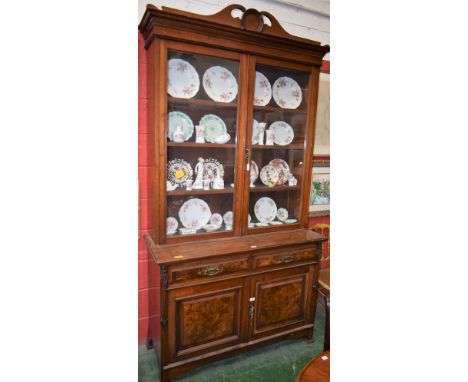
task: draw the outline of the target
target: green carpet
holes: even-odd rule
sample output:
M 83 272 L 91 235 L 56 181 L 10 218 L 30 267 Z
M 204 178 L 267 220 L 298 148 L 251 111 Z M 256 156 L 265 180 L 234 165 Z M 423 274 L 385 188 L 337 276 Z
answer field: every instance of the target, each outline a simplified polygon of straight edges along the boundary
M 253 351 L 234 357 L 220 361 L 196 369 L 172 381 L 183 382 L 294 382 L 298 374 L 307 362 L 323 351 L 324 323 L 324 312 L 318 307 L 315 320 L 314 341 L 311 345 L 302 340 L 287 340 Z M 142 344 L 139 348 L 139 382 L 159 382 L 159 367 L 157 358 L 154 350 L 148 350 Z

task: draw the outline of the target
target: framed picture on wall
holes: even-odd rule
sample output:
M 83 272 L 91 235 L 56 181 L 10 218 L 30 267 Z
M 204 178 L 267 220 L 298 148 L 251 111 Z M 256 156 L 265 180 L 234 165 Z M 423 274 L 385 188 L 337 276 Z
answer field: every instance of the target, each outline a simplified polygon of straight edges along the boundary
M 309 206 L 309 212 L 330 211 L 330 167 L 314 167 L 313 170 L 311 190 Z
M 314 152 L 314 156 L 330 155 L 330 74 L 321 72 L 319 79 L 319 89 L 317 105 L 316 124 Z

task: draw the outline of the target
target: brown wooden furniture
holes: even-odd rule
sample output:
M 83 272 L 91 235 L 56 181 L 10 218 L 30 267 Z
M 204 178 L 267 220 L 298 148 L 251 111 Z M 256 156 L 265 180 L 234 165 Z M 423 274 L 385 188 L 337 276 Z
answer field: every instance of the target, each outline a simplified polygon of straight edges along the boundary
M 312 360 L 303 368 L 296 381 L 297 382 L 330 382 L 330 352 L 326 351 L 318 356 Z
M 325 323 L 324 346 L 324 351 L 330 350 L 330 269 L 328 268 L 326 269 L 321 269 L 319 273 L 319 277 L 318 284 L 319 282 L 318 295 L 318 302 L 324 307 L 325 311 Z
M 160 296 L 150 296 L 150 315 L 157 315 L 156 303 L 160 308 L 161 380 L 166 381 L 195 367 L 285 338 L 312 338 L 318 278 L 318 265 L 324 237 L 308 229 L 308 206 L 311 181 L 312 158 L 319 71 L 323 56 L 330 48 L 316 42 L 289 35 L 271 14 L 233 5 L 213 16 L 202 16 L 164 7 L 160 10 L 149 4 L 139 27 L 148 53 L 149 124 L 155 135 L 147 148 L 152 162 L 150 173 L 153 186 L 148 192 L 154 202 L 150 214 L 153 229 L 145 237 L 152 255 L 160 267 Z M 174 159 L 183 159 L 195 168 L 198 157 L 215 159 L 223 165 L 225 187 L 221 189 L 188 190 L 184 187 L 166 191 L 167 163 Z M 223 120 L 232 139 L 224 144 L 195 142 L 195 135 L 180 144 L 168 138 L 168 117 L 170 112 L 184 112 L 197 126 L 204 115 L 214 114 Z M 166 218 L 175 217 L 181 227 L 179 211 L 183 203 L 198 197 L 208 204 L 211 213 L 233 212 L 233 226 L 225 224 L 215 232 L 207 232 L 201 229 L 192 234 L 167 233 Z M 273 100 L 263 106 L 253 105 L 256 71 L 263 73 L 272 85 L 282 76 L 293 78 L 301 88 L 302 100 L 296 109 L 283 108 Z M 200 78 L 200 90 L 191 98 L 171 97 L 168 93 L 168 62 L 172 59 L 183 59 L 194 67 Z M 225 102 L 213 100 L 204 89 L 203 74 L 211 66 L 221 66 L 233 73 L 238 85 L 238 92 L 235 98 Z M 297 185 L 284 184 L 267 187 L 257 180 L 251 188 L 250 177 L 254 160 L 260 170 L 275 158 L 285 160 L 297 181 Z M 253 119 L 269 125 L 276 121 L 285 121 L 293 128 L 294 138 L 288 145 L 262 145 L 251 140 Z M 292 220 L 285 224 L 260 226 L 249 222 L 249 215 L 256 224 L 255 204 L 262 197 L 270 197 L 279 208 L 286 208 Z M 150 337 L 158 332 L 153 321 L 150 325 Z M 242 17 L 232 17 L 233 10 L 240 10 Z

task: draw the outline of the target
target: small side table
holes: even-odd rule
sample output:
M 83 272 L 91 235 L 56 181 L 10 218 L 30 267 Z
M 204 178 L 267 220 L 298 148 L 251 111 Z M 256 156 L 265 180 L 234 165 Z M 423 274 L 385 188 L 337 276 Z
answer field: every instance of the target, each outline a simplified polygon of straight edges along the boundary
M 326 269 L 320 269 L 319 280 L 318 297 L 318 301 L 325 309 L 326 316 L 325 319 L 325 326 L 324 351 L 330 350 L 330 268 Z
M 326 351 L 310 361 L 310 362 L 306 364 L 298 376 L 296 382 L 330 382 L 330 352 Z

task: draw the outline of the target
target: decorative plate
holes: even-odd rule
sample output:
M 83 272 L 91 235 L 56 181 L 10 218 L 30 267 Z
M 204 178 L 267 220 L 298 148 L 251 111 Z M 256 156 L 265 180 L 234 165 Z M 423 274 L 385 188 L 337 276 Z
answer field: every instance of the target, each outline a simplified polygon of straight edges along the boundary
M 259 170 L 257 165 L 255 161 L 251 160 L 250 174 L 250 178 L 251 184 L 254 184 L 258 178 L 259 176 Z
M 278 220 L 279 220 L 283 222 L 287 220 L 288 218 L 288 213 L 287 209 L 283 208 L 279 208 L 277 212 L 277 216 Z
M 214 224 L 215 225 L 219 227 L 217 228 L 221 227 L 221 226 L 223 222 L 223 218 L 220 213 L 215 213 L 211 215 L 210 220 L 210 224 Z
M 200 85 L 199 75 L 193 66 L 187 61 L 180 59 L 170 59 L 168 62 L 168 93 L 173 97 L 182 98 L 186 98 L 186 99 L 194 97 L 198 92 Z
M 275 218 L 277 213 L 277 207 L 275 202 L 271 198 L 267 197 L 263 197 L 258 199 L 254 207 L 254 212 L 256 217 L 260 222 L 264 223 L 268 223 L 272 222 Z
M 219 162 L 219 161 L 213 158 L 207 158 L 209 159 L 205 159 L 204 163 L 203 172 L 203 179 L 207 179 L 211 182 L 215 179 L 218 171 L 220 172 L 220 176 L 224 178 L 224 171 L 223 167 Z
M 189 163 L 182 159 L 177 159 L 177 158 L 168 162 L 167 169 L 167 173 L 168 179 L 171 183 L 180 185 L 185 187 L 187 179 L 192 179 L 193 174 L 193 170 Z
M 276 181 L 276 185 L 283 185 L 288 181 L 288 177 L 290 174 L 290 169 L 288 165 L 284 160 L 277 158 L 276 158 L 269 162 L 269 165 L 275 168 L 278 173 L 279 178 L 277 182 Z
M 168 217 L 166 220 L 166 233 L 169 235 L 173 234 L 177 232 L 178 224 L 178 220 L 173 217 Z
M 222 135 L 227 134 L 227 129 L 225 124 L 223 120 L 219 117 L 213 114 L 207 114 L 202 117 L 199 122 L 199 125 L 205 126 L 205 140 L 211 143 L 215 143 L 216 138 Z
M 252 144 L 259 144 L 260 138 L 260 126 L 258 122 L 254 119 L 253 118 L 252 129 Z
M 235 76 L 226 68 L 219 66 L 213 66 L 206 70 L 203 76 L 203 87 L 210 98 L 218 102 L 231 102 L 236 98 L 238 91 L 238 85 Z
M 294 137 L 294 132 L 292 127 L 287 123 L 283 121 L 276 121 L 270 125 L 269 130 L 274 133 L 274 143 L 278 145 L 289 145 L 293 141 Z
M 286 108 L 295 109 L 301 104 L 302 100 L 302 91 L 299 85 L 296 81 L 291 78 L 287 77 L 280 77 L 274 82 L 273 87 L 273 97 L 276 103 L 282 108 Z
M 231 225 L 232 227 L 233 221 L 233 212 L 231 211 L 227 211 L 223 216 L 224 223 L 227 225 Z
M 188 115 L 182 112 L 177 111 L 169 112 L 168 119 L 168 138 L 173 142 L 173 135 L 175 131 L 177 126 L 182 126 L 184 131 L 185 137 L 185 141 L 189 140 L 193 136 L 194 126 L 192 121 Z
M 208 223 L 211 216 L 211 212 L 209 207 L 207 203 L 201 199 L 193 198 L 194 199 L 187 200 L 182 206 L 179 211 L 179 217 L 181 222 L 183 226 L 189 229 L 199 229 Z
M 278 183 L 279 177 L 278 171 L 272 166 L 268 165 L 265 165 L 260 172 L 260 178 L 263 184 L 267 186 L 272 187 Z
M 272 88 L 270 83 L 266 77 L 262 73 L 257 71 L 256 73 L 255 84 L 254 101 L 254 105 L 261 106 L 265 106 L 270 102 L 272 95 Z

